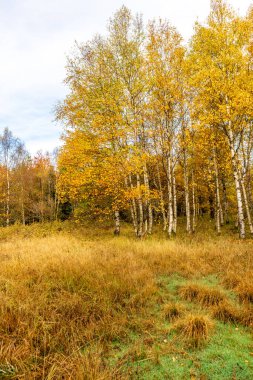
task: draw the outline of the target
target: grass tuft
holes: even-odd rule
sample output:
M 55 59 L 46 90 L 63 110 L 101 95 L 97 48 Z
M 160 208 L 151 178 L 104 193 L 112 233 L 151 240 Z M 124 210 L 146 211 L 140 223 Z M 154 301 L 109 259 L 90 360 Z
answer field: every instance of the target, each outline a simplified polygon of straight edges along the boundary
M 241 315 L 240 310 L 230 303 L 226 301 L 224 301 L 215 306 L 212 311 L 212 317 L 217 319 L 225 323 L 230 322 L 234 323 L 238 323 L 241 322 Z
M 239 284 L 241 280 L 241 278 L 238 273 L 232 272 L 234 271 L 230 271 L 223 277 L 222 282 L 222 283 L 226 288 L 231 289 L 235 289 Z
M 180 338 L 188 345 L 194 348 L 199 348 L 205 343 L 206 343 L 214 326 L 213 321 L 209 317 L 204 315 L 200 315 L 188 314 L 183 318 L 179 320 L 174 326 L 174 330 L 179 333 Z
M 190 284 L 182 286 L 179 289 L 179 295 L 184 299 L 191 302 L 193 301 L 197 301 L 199 294 L 200 290 L 200 286 L 196 284 Z
M 237 292 L 240 302 L 245 303 L 253 303 L 253 283 L 252 283 L 248 281 L 241 281 L 237 287 L 235 289 L 236 293 Z
M 207 306 L 206 307 L 218 305 L 226 299 L 225 295 L 218 289 L 205 286 L 203 286 L 195 284 L 190 284 L 180 287 L 179 291 L 179 295 L 184 299 L 191 302 L 194 301 L 199 303 L 203 306 Z
M 253 309 L 252 307 L 248 307 L 244 309 L 242 314 L 241 315 L 240 322 L 245 326 L 249 327 L 253 329 Z
M 165 319 L 171 322 L 180 317 L 184 314 L 185 310 L 185 309 L 184 305 L 181 304 L 176 302 L 172 302 L 165 305 L 164 306 L 164 315 Z

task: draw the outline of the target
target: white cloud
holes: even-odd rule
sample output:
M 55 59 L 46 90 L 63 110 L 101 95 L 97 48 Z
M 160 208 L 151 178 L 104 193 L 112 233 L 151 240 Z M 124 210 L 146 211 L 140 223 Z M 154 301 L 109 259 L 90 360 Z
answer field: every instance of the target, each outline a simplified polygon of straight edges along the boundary
M 96 33 L 104 33 L 109 18 L 123 3 L 134 12 L 142 13 L 145 21 L 156 17 L 168 18 L 173 23 L 186 40 L 190 37 L 193 25 L 197 18 L 201 21 L 205 19 L 209 11 L 209 0 L 124 0 L 95 0 L 91 1 L 80 0 L 0 0 L 0 44 L 1 48 L 0 69 L 0 132 L 6 125 L 19 137 L 24 141 L 31 152 L 35 153 L 38 149 L 51 150 L 58 145 L 61 128 L 53 121 L 54 117 L 52 110 L 55 104 L 65 96 L 66 92 L 63 82 L 65 75 L 66 54 L 71 50 L 75 40 L 85 41 L 91 38 Z M 231 4 L 245 13 L 251 2 L 250 0 L 230 0 Z

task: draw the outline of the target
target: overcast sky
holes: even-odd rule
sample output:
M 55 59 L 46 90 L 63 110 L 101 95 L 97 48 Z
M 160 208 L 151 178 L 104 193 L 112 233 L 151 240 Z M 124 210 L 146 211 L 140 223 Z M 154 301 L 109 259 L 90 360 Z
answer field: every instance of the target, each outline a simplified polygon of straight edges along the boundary
M 107 22 L 114 12 L 124 4 L 134 12 L 142 13 L 145 20 L 160 17 L 169 19 L 186 40 L 190 38 L 194 22 L 198 19 L 201 22 L 205 20 L 209 12 L 209 0 L 87 0 L 0 0 L 0 134 L 4 127 L 8 126 L 16 136 L 21 138 L 30 152 L 34 155 L 38 150 L 51 151 L 59 145 L 59 139 L 63 126 L 55 124 L 53 110 L 56 103 L 64 98 L 67 90 L 63 83 L 65 73 L 66 55 L 70 53 L 75 41 L 82 42 L 89 40 L 96 33 L 103 33 L 106 29 Z M 245 14 L 252 1 L 248 0 L 230 0 L 230 4 L 239 10 L 241 14 Z

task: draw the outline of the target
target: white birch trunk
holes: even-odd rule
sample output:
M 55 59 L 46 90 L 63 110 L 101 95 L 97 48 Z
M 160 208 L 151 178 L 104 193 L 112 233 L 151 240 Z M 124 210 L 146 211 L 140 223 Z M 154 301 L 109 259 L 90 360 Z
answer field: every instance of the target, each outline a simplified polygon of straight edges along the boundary
M 160 201 L 161 209 L 163 220 L 163 231 L 166 231 L 167 227 L 167 220 L 166 216 L 164 200 L 162 187 L 160 173 L 159 167 L 157 164 L 157 169 L 158 181 L 159 189 Z
M 240 238 L 244 239 L 245 237 L 245 225 L 243 209 L 242 195 L 240 185 L 240 181 L 238 167 L 236 157 L 235 150 L 233 146 L 233 133 L 231 129 L 229 129 L 228 134 L 229 132 L 230 148 L 231 156 L 233 171 L 234 180 L 236 192 L 237 202 L 238 216 L 239 234 Z
M 172 174 L 172 179 L 173 197 L 173 228 L 172 226 L 173 233 L 175 233 L 176 235 L 177 227 L 177 200 L 176 185 L 176 181 L 174 167 L 173 165 Z
M 195 183 L 194 174 L 192 170 L 192 232 L 195 232 L 196 222 L 196 207 L 195 190 Z
M 146 194 L 147 202 L 146 200 L 147 214 L 146 219 L 145 224 L 146 222 L 146 226 L 145 228 L 149 235 L 150 234 L 152 233 L 153 221 L 153 214 L 151 201 L 150 196 L 150 190 L 148 173 L 146 163 L 143 168 L 144 170 L 144 182 L 146 190 Z
M 220 201 L 219 207 L 220 211 L 220 222 L 221 226 L 224 226 L 224 216 L 223 209 L 221 201 L 221 197 L 219 197 Z
M 189 195 L 189 183 L 187 170 L 186 153 L 184 149 L 183 167 L 184 177 L 184 183 L 185 201 L 186 219 L 186 230 L 189 234 L 192 232 L 191 227 L 191 219 Z
M 216 152 L 214 148 L 213 158 L 214 156 L 214 161 L 215 179 L 215 190 L 216 212 L 216 229 L 218 234 L 222 233 L 221 232 L 221 225 L 220 223 L 221 219 L 220 204 L 220 200 L 219 181 L 219 175 L 217 161 Z
M 239 237 L 242 239 L 246 238 L 245 237 L 245 225 L 243 209 L 242 197 L 240 185 L 240 182 L 238 166 L 236 158 L 236 154 L 234 146 L 234 137 L 232 128 L 232 124 L 230 118 L 230 109 L 228 101 L 228 99 L 226 99 L 227 108 L 228 120 L 229 118 L 227 132 L 229 141 L 230 151 L 232 164 L 233 172 L 235 186 L 237 201 L 238 216 L 239 232 Z
M 247 197 L 246 188 L 245 189 L 244 179 L 242 179 L 241 182 L 242 189 L 243 195 L 245 206 L 247 217 L 249 227 L 251 235 L 252 233 L 253 235 L 253 228 L 251 216 L 250 212 L 249 205 Z
M 130 207 L 130 211 L 134 228 L 134 230 L 137 237 L 138 234 L 138 230 L 137 215 L 137 211 L 136 202 L 134 198 L 132 198 L 131 201 Z M 133 186 L 131 174 L 129 176 L 129 182 L 131 190 L 133 190 Z M 126 181 L 126 185 L 128 188 L 128 182 L 126 177 L 125 183 Z
M 138 222 L 137 237 L 141 238 L 143 235 L 143 205 L 142 201 L 141 188 L 140 175 L 138 174 L 136 175 L 137 181 L 138 199 L 138 214 L 139 212 L 138 218 Z
M 167 180 L 168 194 L 168 227 L 167 232 L 168 230 L 168 236 L 171 237 L 173 228 L 173 208 L 172 189 L 172 176 L 171 163 L 171 159 L 172 158 L 168 157 L 167 164 L 167 176 L 168 176 Z

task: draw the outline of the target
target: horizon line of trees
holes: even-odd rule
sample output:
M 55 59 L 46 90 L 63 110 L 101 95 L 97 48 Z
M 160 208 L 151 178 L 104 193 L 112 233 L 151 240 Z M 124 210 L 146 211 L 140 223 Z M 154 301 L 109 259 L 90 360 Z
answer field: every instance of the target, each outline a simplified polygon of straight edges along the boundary
M 39 152 L 32 158 L 25 148 L 24 144 L 19 138 L 15 137 L 9 129 L 5 128 L 0 136 L 0 192 L 1 196 L 0 201 L 0 225 L 7 226 L 18 222 L 24 224 L 29 224 L 35 222 L 42 222 L 56 219 L 59 207 L 56 192 L 56 171 L 49 153 L 43 154 Z
M 59 149 L 56 168 L 47 157 L 30 160 L 26 167 L 15 148 L 15 166 L 2 153 L 1 166 L 3 190 L 4 197 L 1 205 L 6 221 L 18 218 L 24 222 L 68 217 L 69 211 L 75 219 L 92 218 L 96 221 L 115 218 L 115 234 L 120 234 L 120 220 L 132 222 L 136 236 L 141 237 L 152 232 L 154 224 L 159 224 L 169 237 L 177 233 L 178 217 L 184 217 L 186 232 L 194 233 L 200 217 L 207 215 L 214 220 L 217 233 L 221 233 L 223 225 L 233 222 L 237 225 L 240 237 L 244 239 L 247 233 L 253 234 L 252 214 L 253 136 L 253 7 L 244 18 L 240 16 L 223 0 L 211 0 L 211 9 L 207 22 L 203 25 L 196 23 L 193 36 L 189 44 L 184 46 L 181 36 L 167 20 L 150 21 L 145 27 L 140 16 L 135 16 L 124 6 L 110 18 L 107 36 L 96 35 L 91 42 L 76 45 L 75 53 L 68 59 L 66 83 L 69 87 L 69 94 L 56 110 L 57 119 L 65 123 L 64 145 Z M 15 182 L 19 184 L 18 197 L 12 197 Z M 22 186 L 26 174 L 29 179 L 30 186 Z M 8 175 L 12 180 L 12 185 L 8 185 Z M 5 149 L 1 139 L 1 153 Z

